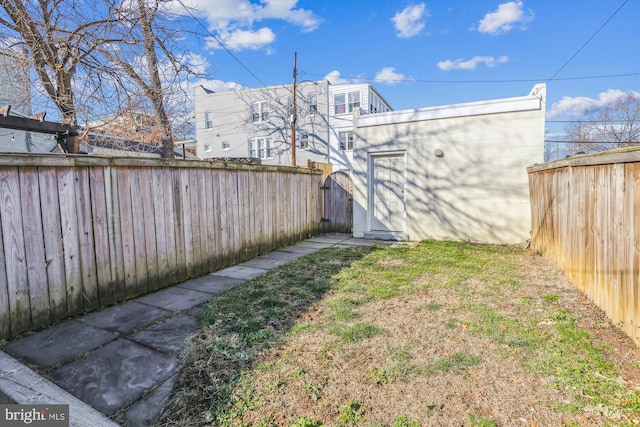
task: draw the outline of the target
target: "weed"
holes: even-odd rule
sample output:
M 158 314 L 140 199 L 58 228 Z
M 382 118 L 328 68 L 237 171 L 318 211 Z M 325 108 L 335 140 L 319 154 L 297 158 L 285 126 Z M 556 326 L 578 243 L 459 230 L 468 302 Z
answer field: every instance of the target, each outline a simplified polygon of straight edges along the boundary
M 260 420 L 256 423 L 256 427 L 277 427 L 278 425 L 272 415 L 267 416 L 267 417 Z
M 468 367 L 477 366 L 482 362 L 480 357 L 468 355 L 464 353 L 457 352 L 448 357 L 438 358 L 433 363 L 433 369 L 437 371 L 459 373 Z
M 542 298 L 547 301 L 556 301 L 560 299 L 560 297 L 559 295 L 551 294 L 546 294 L 548 295 L 543 295 Z
M 413 346 L 412 343 L 402 347 L 396 347 L 386 344 L 386 350 L 391 357 L 399 361 L 407 361 L 411 359 L 411 355 L 409 351 Z
M 409 419 L 407 415 L 403 414 L 401 414 L 395 418 L 393 422 L 392 427 L 420 427 L 420 425 L 417 421 Z
M 436 311 L 441 309 L 443 305 L 431 302 L 425 305 L 425 308 L 429 311 Z
M 371 372 L 369 376 L 373 383 L 377 385 L 385 385 L 390 384 L 393 380 L 393 374 L 387 370 L 383 369 L 376 369 Z
M 302 416 L 294 423 L 289 426 L 292 427 L 321 427 L 322 423 L 316 419 L 311 417 L 303 416 Z
M 458 320 L 454 318 L 450 318 L 452 319 L 447 319 L 444 323 L 445 328 L 452 330 L 453 330 L 457 329 L 460 323 L 459 320 Z
M 340 412 L 338 417 L 340 421 L 341 421 L 347 425 L 352 425 L 357 422 L 363 420 L 365 411 L 363 406 L 361 402 L 353 401 L 349 403 L 344 405 L 340 408 Z
M 316 383 L 309 383 L 305 386 L 304 391 L 304 395 L 310 398 L 314 401 L 318 401 L 322 396 L 322 386 Z
M 474 414 L 468 414 L 468 418 L 470 423 L 472 427 L 496 427 L 496 424 L 491 419 Z
M 358 315 L 355 308 L 359 305 L 357 301 L 343 296 L 339 296 L 334 298 L 327 303 L 331 309 L 333 317 L 338 320 L 343 320 L 347 321 L 356 319 Z
M 378 327 L 372 324 L 361 322 L 357 323 L 353 324 L 342 328 L 338 326 L 337 332 L 338 336 L 344 340 L 350 342 L 356 342 L 373 337 L 374 336 L 386 333 L 385 330 Z

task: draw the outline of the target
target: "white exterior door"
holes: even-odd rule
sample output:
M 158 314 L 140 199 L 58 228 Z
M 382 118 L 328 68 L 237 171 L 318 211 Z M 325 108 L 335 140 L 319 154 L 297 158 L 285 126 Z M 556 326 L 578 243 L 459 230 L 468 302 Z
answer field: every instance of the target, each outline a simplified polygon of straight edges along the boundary
M 370 164 L 371 168 L 371 179 L 369 184 L 371 221 L 371 231 L 404 232 L 406 215 L 405 206 L 405 153 L 398 154 L 372 155 Z

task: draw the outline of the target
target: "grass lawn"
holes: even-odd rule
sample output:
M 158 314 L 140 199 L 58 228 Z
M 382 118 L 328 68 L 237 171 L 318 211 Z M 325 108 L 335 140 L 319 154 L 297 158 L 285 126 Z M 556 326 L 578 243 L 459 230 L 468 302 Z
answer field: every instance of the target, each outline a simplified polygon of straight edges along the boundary
M 161 424 L 167 426 L 394 426 L 595 426 L 640 425 L 640 359 L 638 349 L 548 261 L 522 250 L 498 246 L 426 241 L 385 247 L 332 248 L 308 255 L 223 293 L 212 300 L 202 315 L 202 327 L 185 354 L 181 383 Z

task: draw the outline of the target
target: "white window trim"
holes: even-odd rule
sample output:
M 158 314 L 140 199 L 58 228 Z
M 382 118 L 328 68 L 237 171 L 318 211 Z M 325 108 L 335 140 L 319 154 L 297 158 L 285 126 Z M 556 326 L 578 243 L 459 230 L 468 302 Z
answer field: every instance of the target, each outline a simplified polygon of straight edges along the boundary
M 337 115 L 342 114 L 346 114 L 347 112 L 347 96 L 344 92 L 339 94 L 335 94 L 334 97 L 334 114 Z M 343 97 L 344 99 L 343 103 L 338 104 L 336 101 L 337 97 Z M 339 105 L 343 107 L 343 111 L 339 112 L 338 107 Z
M 273 140 L 268 137 L 255 137 L 248 140 L 249 157 L 255 158 L 266 159 L 274 159 L 273 150 L 274 152 L 273 144 Z M 260 151 L 264 151 L 264 155 L 260 155 Z M 260 145 L 262 141 L 263 145 Z
M 316 92 L 313 92 L 308 94 L 307 98 L 308 106 L 308 110 L 311 115 L 315 115 L 319 114 L 318 107 L 318 96 Z M 316 102 L 311 102 L 314 101 Z
M 342 132 L 338 132 L 338 147 L 340 151 L 353 151 L 353 144 L 354 140 L 353 135 L 353 131 L 346 131 Z M 346 139 L 344 142 L 344 147 L 346 148 L 341 148 L 343 140 L 341 139 L 342 135 L 346 135 Z M 349 149 L 349 145 L 350 143 L 350 147 Z
M 308 149 L 311 137 L 309 133 L 309 132 L 302 130 L 298 130 L 298 136 L 299 134 L 298 141 L 298 147 L 301 149 Z M 304 141 L 304 146 L 303 144 Z
M 267 121 L 268 117 L 268 101 L 259 101 L 251 104 L 251 109 L 250 114 L 251 122 L 255 123 L 259 123 Z

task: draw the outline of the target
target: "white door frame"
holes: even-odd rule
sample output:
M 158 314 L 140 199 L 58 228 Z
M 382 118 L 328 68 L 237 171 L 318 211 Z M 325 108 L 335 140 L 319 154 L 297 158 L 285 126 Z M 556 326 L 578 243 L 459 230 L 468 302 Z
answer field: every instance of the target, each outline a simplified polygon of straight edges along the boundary
M 375 179 L 374 160 L 378 158 L 393 157 L 402 157 L 402 188 L 400 198 L 402 202 L 402 230 L 388 230 L 389 233 L 406 233 L 406 175 L 407 165 L 406 150 L 392 150 L 394 151 L 374 152 L 367 152 L 367 163 L 368 167 L 367 176 L 367 229 L 369 232 L 373 232 L 373 224 L 375 209 L 375 202 L 374 185 Z

